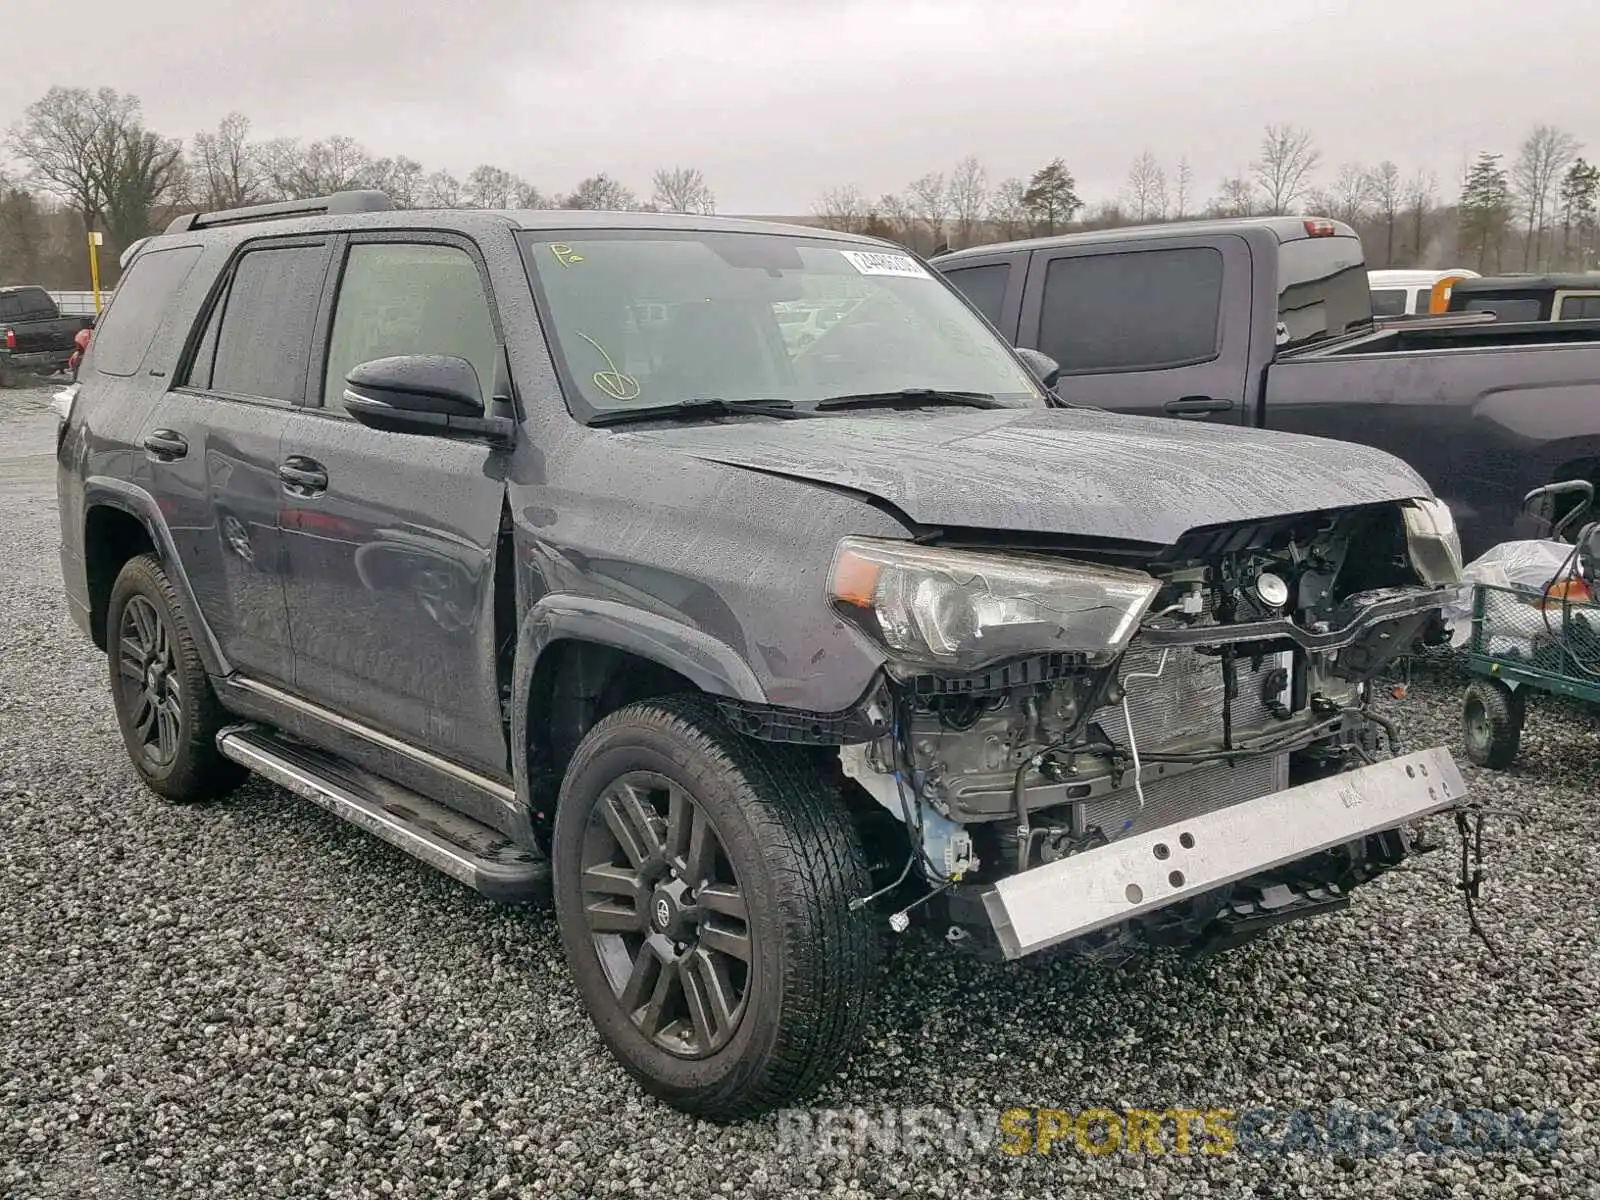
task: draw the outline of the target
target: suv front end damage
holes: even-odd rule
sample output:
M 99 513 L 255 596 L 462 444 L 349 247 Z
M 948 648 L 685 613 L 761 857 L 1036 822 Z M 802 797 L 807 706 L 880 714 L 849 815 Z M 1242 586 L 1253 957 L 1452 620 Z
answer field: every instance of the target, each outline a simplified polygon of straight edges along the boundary
M 920 869 L 925 902 L 952 941 L 1012 959 L 1065 943 L 1078 952 L 1116 956 L 1141 943 L 1197 948 L 1233 944 L 1284 920 L 1344 906 L 1352 889 L 1417 852 L 1412 823 L 1463 802 L 1465 785 L 1445 748 L 1403 754 L 1394 725 L 1371 708 L 1371 680 L 1416 644 L 1446 598 L 1460 562 L 1447 508 L 1426 500 L 1197 530 L 1137 570 L 1085 556 L 855 539 L 842 541 L 829 578 L 831 603 L 886 650 L 886 677 L 873 702 L 879 737 L 840 748 L 842 773 L 903 825 L 913 850 L 901 882 Z

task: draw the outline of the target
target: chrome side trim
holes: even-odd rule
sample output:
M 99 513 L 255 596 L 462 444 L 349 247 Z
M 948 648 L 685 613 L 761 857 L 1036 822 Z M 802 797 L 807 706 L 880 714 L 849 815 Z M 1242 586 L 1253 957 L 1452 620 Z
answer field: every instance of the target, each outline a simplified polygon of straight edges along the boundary
M 235 675 L 227 681 L 229 685 L 264 697 L 278 704 L 296 709 L 316 719 L 479 789 L 508 805 L 515 803 L 515 792 L 511 787 L 490 779 L 462 766 L 417 748 L 388 735 L 259 681 Z

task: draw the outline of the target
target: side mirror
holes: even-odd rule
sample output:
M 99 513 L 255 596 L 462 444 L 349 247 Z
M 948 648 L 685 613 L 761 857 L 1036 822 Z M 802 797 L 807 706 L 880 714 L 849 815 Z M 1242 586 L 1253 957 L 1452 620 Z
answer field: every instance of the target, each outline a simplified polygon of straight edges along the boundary
M 1015 351 L 1017 355 L 1047 389 L 1053 389 L 1060 378 L 1061 367 L 1053 358 L 1035 349 L 1018 347 Z
M 463 434 L 484 437 L 501 445 L 510 441 L 515 425 L 507 416 L 486 416 L 479 383 L 472 365 L 459 357 L 436 355 L 390 356 L 360 364 L 348 373 L 343 398 L 344 407 L 358 423 L 385 431 L 440 435 Z

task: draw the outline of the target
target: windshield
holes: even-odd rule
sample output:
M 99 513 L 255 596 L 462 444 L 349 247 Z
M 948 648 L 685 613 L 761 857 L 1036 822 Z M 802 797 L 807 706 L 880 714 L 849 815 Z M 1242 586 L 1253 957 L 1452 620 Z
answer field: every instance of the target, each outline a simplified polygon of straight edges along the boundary
M 523 232 L 522 247 L 536 279 L 545 325 L 567 387 L 583 404 L 578 417 L 706 400 L 785 400 L 801 408 L 834 396 L 921 390 L 983 393 L 1009 405 L 1035 407 L 1045 403 L 1039 386 L 997 337 L 944 282 L 910 256 L 858 244 L 763 233 L 647 231 Z

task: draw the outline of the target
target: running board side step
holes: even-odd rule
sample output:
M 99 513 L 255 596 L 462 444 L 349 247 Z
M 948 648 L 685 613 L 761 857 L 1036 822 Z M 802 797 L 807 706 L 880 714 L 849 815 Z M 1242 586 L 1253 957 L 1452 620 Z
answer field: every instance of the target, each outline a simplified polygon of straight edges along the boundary
M 309 800 L 496 901 L 510 903 L 546 900 L 550 893 L 550 864 L 542 855 L 512 841 L 501 832 L 419 794 L 260 725 L 250 723 L 225 727 L 217 736 L 217 748 L 226 757 L 303 798 Z

